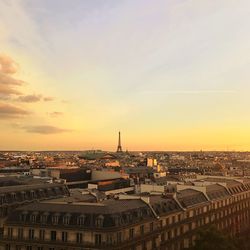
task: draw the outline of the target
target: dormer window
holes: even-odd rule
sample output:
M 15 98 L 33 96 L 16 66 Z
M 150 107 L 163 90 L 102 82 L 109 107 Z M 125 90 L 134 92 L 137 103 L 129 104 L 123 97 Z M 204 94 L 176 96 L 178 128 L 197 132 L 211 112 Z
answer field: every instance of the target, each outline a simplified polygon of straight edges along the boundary
M 70 214 L 66 214 L 63 218 L 63 224 L 68 225 L 69 225 L 70 221 L 71 214 L 70 216 Z
M 0 204 L 3 204 L 4 202 L 4 196 L 2 195 L 0 195 Z
M 16 193 L 11 193 L 11 197 L 14 201 L 16 198 Z
M 45 193 L 43 189 L 39 189 L 39 194 L 42 198 L 43 197 L 45 196 Z
M 59 214 L 57 213 L 53 215 L 52 218 L 52 224 L 55 224 L 53 225 L 58 224 L 59 220 Z
M 60 191 L 59 187 L 55 187 L 54 190 L 57 195 L 61 194 L 60 193 Z
M 104 216 L 103 215 L 99 215 L 96 219 L 95 223 L 97 227 L 103 227 Z
M 31 198 L 34 199 L 35 198 L 35 194 L 34 190 L 31 190 L 30 193 Z
M 86 216 L 84 215 L 82 215 L 78 217 L 77 220 L 77 224 L 80 225 L 84 225 L 85 219 Z
M 23 200 L 27 199 L 26 198 L 26 192 L 22 191 L 21 194 Z

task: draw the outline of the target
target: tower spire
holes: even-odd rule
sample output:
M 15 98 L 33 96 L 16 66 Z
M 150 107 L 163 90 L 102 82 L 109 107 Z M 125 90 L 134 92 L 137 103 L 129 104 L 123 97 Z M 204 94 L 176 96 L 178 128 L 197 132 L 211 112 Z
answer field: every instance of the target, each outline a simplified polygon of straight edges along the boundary
M 117 151 L 118 152 L 122 152 L 121 139 L 121 134 L 119 130 L 118 144 Z

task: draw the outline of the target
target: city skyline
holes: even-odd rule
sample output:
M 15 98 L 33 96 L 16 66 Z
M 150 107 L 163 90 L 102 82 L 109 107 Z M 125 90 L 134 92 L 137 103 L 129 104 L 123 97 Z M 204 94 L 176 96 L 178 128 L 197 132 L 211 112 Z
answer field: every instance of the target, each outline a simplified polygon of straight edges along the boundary
M 122 145 L 124 150 L 250 150 L 250 119 L 247 113 L 247 108 L 250 104 L 248 94 L 250 90 L 248 67 L 250 63 L 248 52 L 250 41 L 249 23 L 250 19 L 249 10 L 250 4 L 247 0 L 233 1 L 223 0 L 215 2 L 207 1 L 131 1 L 100 1 L 96 0 L 86 1 L 45 0 L 33 1 L 29 0 L 11 1 L 2 0 L 0 4 L 0 133 L 1 140 L 0 150 L 70 150 L 99 149 L 115 151 L 117 146 L 117 132 L 122 131 Z

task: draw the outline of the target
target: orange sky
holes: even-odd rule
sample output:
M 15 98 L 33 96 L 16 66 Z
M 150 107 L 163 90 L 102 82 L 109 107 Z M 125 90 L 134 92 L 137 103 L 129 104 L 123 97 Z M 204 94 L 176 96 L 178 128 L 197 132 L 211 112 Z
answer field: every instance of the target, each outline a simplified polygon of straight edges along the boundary
M 51 0 L 35 1 L 28 0 L 18 1 L 0 1 L 0 150 L 71 150 L 94 149 L 116 150 L 118 131 L 122 132 L 123 149 L 135 150 L 250 150 L 250 118 L 248 114 L 250 85 L 249 56 L 250 33 L 249 26 L 250 19 L 249 10 L 250 5 L 248 0 L 196 1 L 151 1 L 147 0 L 131 1 L 81 1 Z

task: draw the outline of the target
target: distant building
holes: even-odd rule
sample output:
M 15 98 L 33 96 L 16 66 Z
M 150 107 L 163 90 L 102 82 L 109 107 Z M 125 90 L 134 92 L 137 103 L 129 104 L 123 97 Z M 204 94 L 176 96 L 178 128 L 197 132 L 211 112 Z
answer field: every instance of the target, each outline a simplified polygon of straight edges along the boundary
M 147 158 L 147 165 L 148 167 L 152 167 L 157 166 L 157 160 L 153 158 Z

